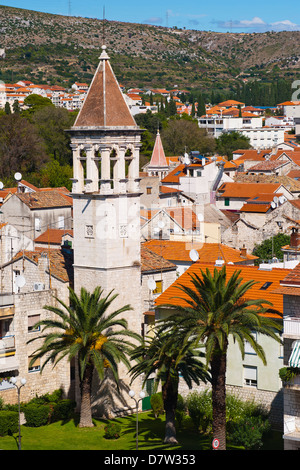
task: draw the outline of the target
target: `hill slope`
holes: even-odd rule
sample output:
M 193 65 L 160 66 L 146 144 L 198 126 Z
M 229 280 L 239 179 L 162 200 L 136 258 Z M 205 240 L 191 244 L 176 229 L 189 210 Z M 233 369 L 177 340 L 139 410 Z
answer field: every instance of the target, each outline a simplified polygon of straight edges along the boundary
M 104 21 L 105 42 L 118 80 L 126 86 L 142 86 L 165 87 L 196 88 L 206 90 L 230 89 L 239 77 L 257 78 L 264 81 L 285 78 L 291 81 L 300 77 L 300 32 L 273 32 L 248 34 L 238 33 L 222 33 L 188 30 L 182 30 L 130 23 Z M 103 22 L 96 19 L 61 16 L 8 7 L 0 6 L 0 48 L 5 48 L 6 55 L 5 59 L 0 59 L 0 79 L 7 81 L 14 81 L 25 78 L 33 81 L 70 84 L 76 80 L 90 81 L 97 65 L 102 43 Z

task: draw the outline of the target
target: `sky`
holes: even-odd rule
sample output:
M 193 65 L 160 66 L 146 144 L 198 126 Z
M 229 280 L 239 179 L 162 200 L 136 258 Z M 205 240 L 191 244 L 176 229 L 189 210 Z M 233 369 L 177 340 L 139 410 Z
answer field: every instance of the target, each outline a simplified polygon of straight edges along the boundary
M 160 26 L 222 32 L 247 32 L 245 33 L 272 31 L 300 31 L 300 9 L 298 5 L 298 0 L 252 0 L 248 1 L 242 0 L 215 0 L 211 1 L 191 0 L 152 0 L 148 1 L 140 0 L 102 0 L 102 2 L 98 0 L 53 0 L 46 2 L 42 0 L 8 0 L 4 2 L 0 0 L 0 4 L 20 8 L 55 14 L 94 18 L 111 20 L 131 23 L 150 24 Z

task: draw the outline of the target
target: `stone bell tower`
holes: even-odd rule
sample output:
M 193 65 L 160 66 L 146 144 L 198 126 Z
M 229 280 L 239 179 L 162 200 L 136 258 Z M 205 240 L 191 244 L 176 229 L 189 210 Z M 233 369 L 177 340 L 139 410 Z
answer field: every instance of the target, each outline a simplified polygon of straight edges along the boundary
M 122 313 L 128 324 L 128 328 L 140 334 L 142 320 L 140 246 L 140 218 L 139 155 L 142 131 L 136 124 L 130 112 L 111 67 L 105 46 L 103 46 L 99 64 L 82 107 L 72 128 L 68 131 L 71 136 L 71 145 L 73 152 L 73 178 L 72 182 L 74 241 L 74 286 L 76 293 L 83 287 L 92 292 L 96 286 L 101 286 L 106 294 L 113 289 L 118 296 L 111 306 L 113 311 L 129 303 L 134 310 Z

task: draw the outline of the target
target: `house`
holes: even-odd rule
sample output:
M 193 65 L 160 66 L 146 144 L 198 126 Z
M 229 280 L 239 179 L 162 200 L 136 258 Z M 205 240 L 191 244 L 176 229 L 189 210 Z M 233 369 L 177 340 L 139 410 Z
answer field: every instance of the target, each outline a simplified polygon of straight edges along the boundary
M 156 298 L 176 280 L 177 276 L 176 265 L 150 249 L 143 244 L 141 246 L 141 286 L 143 307 L 143 313 L 144 319 L 141 327 L 143 336 L 151 335 L 151 329 L 154 325 L 155 319 L 154 303 Z
M 300 102 L 298 101 L 286 101 L 277 105 L 277 106 L 282 112 L 285 117 L 290 118 L 299 118 L 300 116 Z
M 28 401 L 32 398 L 61 388 L 66 396 L 70 396 L 72 385 L 69 360 L 63 359 L 54 369 L 52 364 L 46 365 L 41 376 L 40 372 L 41 360 L 37 360 L 31 367 L 30 361 L 34 351 L 42 344 L 42 340 L 28 344 L 29 340 L 40 337 L 40 330 L 33 327 L 40 320 L 48 318 L 54 318 L 54 314 L 44 309 L 44 305 L 59 306 L 56 296 L 68 304 L 68 287 L 73 285 L 73 257 L 68 251 L 60 250 L 35 250 L 33 251 L 22 251 L 15 255 L 13 259 L 1 266 L 0 325 L 0 397 L 7 403 L 17 403 L 17 396 L 15 388 L 9 381 L 9 377 L 17 376 L 26 378 L 26 385 L 22 390 L 22 401 Z
M 257 331 L 256 336 L 266 355 L 267 365 L 262 363 L 247 342 L 245 346 L 245 355 L 242 357 L 237 343 L 230 337 L 227 359 L 226 385 L 227 390 L 247 400 L 252 399 L 266 406 L 270 412 L 270 420 L 273 426 L 282 429 L 283 417 L 283 394 L 281 381 L 279 377 L 279 371 L 283 364 L 283 351 L 281 345 L 271 338 L 261 335 Z M 260 298 L 272 303 L 271 307 L 266 305 L 267 310 L 264 314 L 281 323 L 284 307 L 282 294 L 275 292 L 280 286 L 280 282 L 287 277 L 292 270 L 284 269 L 264 270 L 257 267 L 239 265 L 240 277 L 246 282 L 254 279 L 257 283 L 247 291 L 247 298 L 251 300 Z M 191 276 L 197 275 L 201 278 L 202 272 L 207 270 L 211 272 L 215 269 L 222 269 L 213 263 L 208 263 L 197 261 L 190 266 L 183 275 L 158 297 L 155 302 L 155 319 L 160 319 L 170 315 L 170 311 L 164 305 L 169 304 L 181 306 L 187 306 L 185 293 L 177 288 L 182 284 L 193 289 L 194 287 L 191 281 Z M 228 280 L 237 269 L 236 265 L 226 264 L 226 271 Z M 181 383 L 179 390 L 182 395 L 187 394 L 188 390 L 184 383 Z M 198 387 L 193 387 L 194 390 L 206 388 L 208 386 L 202 385 Z
M 141 240 L 148 240 L 153 238 L 172 239 L 179 239 L 187 241 L 193 238 L 199 238 L 200 234 L 200 222 L 195 211 L 194 211 L 193 207 L 177 207 L 153 208 L 147 211 L 147 220 L 141 225 Z
M 260 244 L 265 240 L 280 233 L 289 234 L 291 225 L 294 225 L 296 220 L 300 220 L 300 208 L 295 204 L 296 200 L 284 200 L 281 195 L 275 197 L 275 203 L 273 194 L 258 194 L 258 192 L 256 197 L 247 201 L 243 206 L 230 226 L 226 228 L 222 231 L 222 242 L 233 247 L 240 247 L 245 245 L 251 253 L 256 246 Z
M 235 183 L 266 184 L 280 184 L 293 196 L 286 199 L 290 199 L 288 200 L 294 199 L 298 199 L 300 194 L 300 182 L 296 179 L 291 177 L 287 175 L 263 174 L 259 174 L 251 175 L 247 173 L 237 173 L 234 179 Z
M 225 182 L 219 187 L 216 194 L 216 204 L 219 209 L 223 209 L 240 211 L 246 201 L 252 199 L 261 194 L 274 194 L 273 197 L 279 194 L 283 195 L 287 199 L 293 199 L 293 195 L 280 183 L 258 183 L 236 182 Z
M 146 247 L 170 261 L 176 265 L 178 276 L 181 276 L 188 268 L 194 264 L 195 260 L 200 263 L 211 263 L 221 265 L 229 263 L 235 265 L 253 265 L 258 258 L 248 253 L 246 249 L 242 248 L 241 250 L 232 248 L 220 243 L 200 243 L 196 241 L 192 241 L 186 242 L 182 241 L 162 240 L 158 240 L 150 240 L 144 243 Z
M 224 161 L 216 158 L 208 159 L 203 157 L 194 159 L 192 163 L 184 163 L 179 165 L 169 172 L 167 176 L 162 179 L 162 185 L 178 189 L 193 199 L 196 204 L 205 204 L 210 202 L 214 202 L 215 197 L 215 193 L 219 185 L 223 182 L 233 182 L 233 179 L 224 172 Z
M 286 369 L 294 371 L 294 378 L 283 380 L 283 419 L 284 427 L 283 432 L 284 450 L 300 450 L 300 299 L 300 265 L 298 264 L 295 268 L 288 273 L 285 278 L 280 281 L 280 285 L 276 291 L 283 296 L 283 346 L 284 356 L 283 365 Z
M 72 210 L 73 202 L 71 197 L 63 191 L 56 189 L 46 189 L 34 192 L 14 193 L 2 205 L 2 219 L 13 226 L 26 232 L 27 237 L 33 240 L 48 228 L 61 228 L 72 229 Z
M 62 246 L 67 246 L 71 248 L 73 240 L 73 229 L 55 229 L 49 228 L 40 235 L 34 240 L 34 248 L 41 248 L 46 250 L 50 248 L 51 249 L 61 249 Z

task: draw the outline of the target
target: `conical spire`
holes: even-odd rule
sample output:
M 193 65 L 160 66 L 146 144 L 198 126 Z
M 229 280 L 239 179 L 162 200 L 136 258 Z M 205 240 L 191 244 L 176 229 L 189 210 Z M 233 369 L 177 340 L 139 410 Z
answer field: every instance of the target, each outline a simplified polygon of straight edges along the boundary
M 160 135 L 159 131 L 157 131 L 157 135 L 150 162 L 149 167 L 156 167 L 154 168 L 161 167 L 168 167 L 168 164 L 165 155 Z
M 100 61 L 85 99 L 82 107 L 78 115 L 73 127 L 137 127 L 136 123 L 131 114 L 110 64 L 106 50 L 106 46 L 102 46 L 102 52 L 100 57 Z

